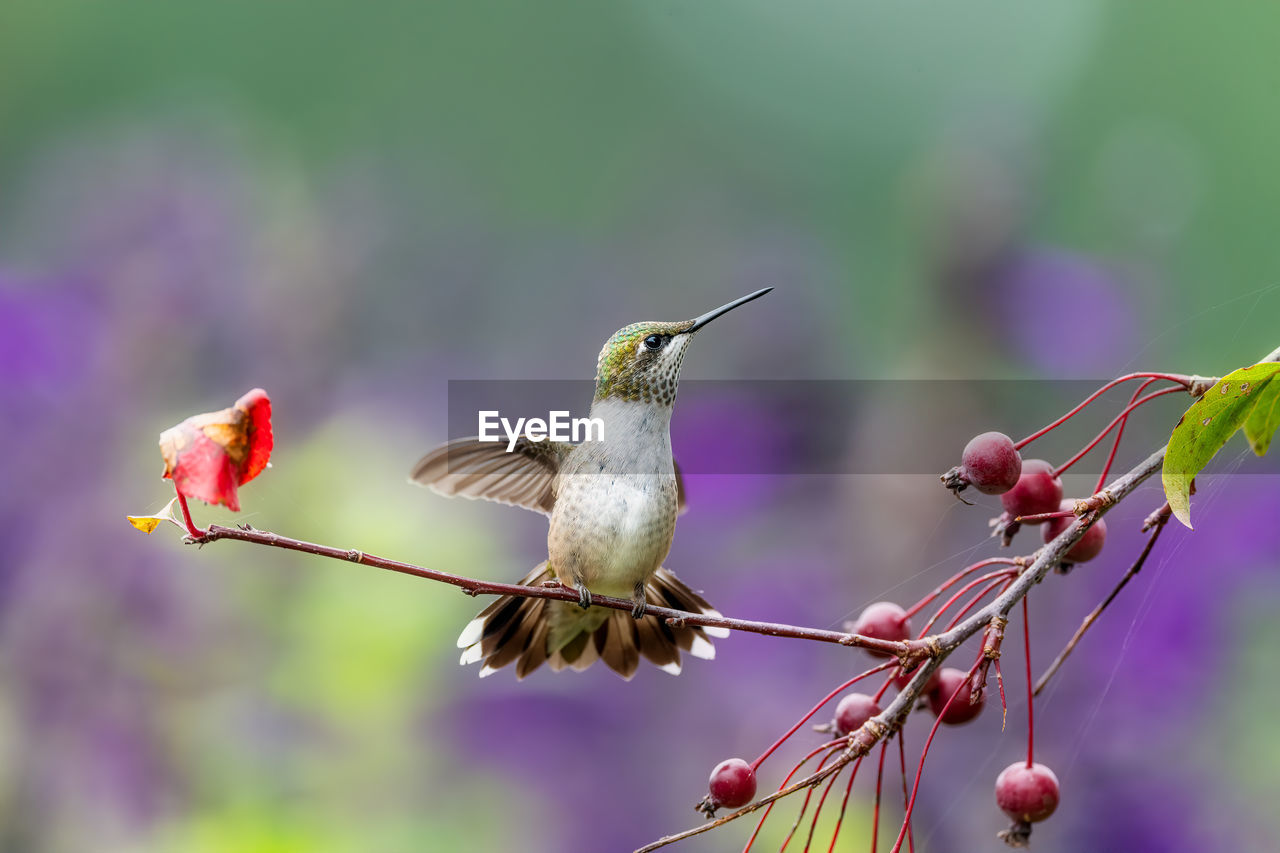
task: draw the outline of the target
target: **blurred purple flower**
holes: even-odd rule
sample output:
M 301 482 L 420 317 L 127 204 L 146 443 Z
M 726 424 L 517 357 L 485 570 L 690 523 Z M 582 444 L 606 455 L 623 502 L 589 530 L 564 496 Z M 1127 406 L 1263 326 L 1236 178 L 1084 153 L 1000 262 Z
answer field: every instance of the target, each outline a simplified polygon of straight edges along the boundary
M 1028 362 L 1048 376 L 1072 377 L 1110 374 L 1116 364 L 1124 364 L 1133 348 L 1129 338 L 1138 328 L 1136 313 L 1121 279 L 1105 266 L 1084 256 L 1056 249 L 1032 248 L 1017 250 L 994 269 L 988 285 L 988 296 L 999 320 L 992 323 L 1020 360 Z
M 1129 853 L 1194 853 L 1206 850 L 1245 849 L 1236 846 L 1230 820 L 1205 791 L 1206 779 L 1181 777 L 1157 766 L 1158 759 L 1153 756 L 1146 766 L 1124 765 L 1094 766 L 1094 784 L 1078 785 L 1071 813 L 1077 817 L 1071 838 L 1073 849 L 1125 851 Z
M 24 817 L 32 849 L 48 840 L 42 827 L 100 815 L 136 824 L 141 838 L 159 821 L 191 771 L 171 765 L 161 738 L 177 706 L 168 691 L 195 659 L 219 653 L 202 618 L 222 600 L 205 589 L 194 595 L 156 545 L 125 526 L 121 467 L 134 465 L 174 403 L 219 387 L 322 388 L 339 350 L 333 343 L 345 301 L 340 287 L 360 258 L 348 228 L 336 239 L 340 214 L 297 204 L 285 215 L 267 216 L 248 190 L 270 192 L 269 182 L 257 181 L 234 148 L 179 135 L 146 134 L 52 151 L 14 214 L 26 255 L 45 255 L 43 273 L 0 272 L 0 426 L 10 450 L 0 460 L 0 625 L 5 639 L 0 658 L 9 676 L 0 695 L 14 706 L 13 802 L 38 802 L 45 817 Z M 291 408 L 300 423 L 308 423 L 302 402 Z M 313 406 L 327 402 L 323 395 L 307 394 Z
M 18 394 L 24 405 L 41 402 L 57 404 L 65 401 L 67 394 L 78 391 L 92 371 L 102 329 L 95 321 L 101 308 L 81 278 L 21 276 L 0 269 L 0 391 L 8 404 L 0 408 L 3 417 L 19 420 Z

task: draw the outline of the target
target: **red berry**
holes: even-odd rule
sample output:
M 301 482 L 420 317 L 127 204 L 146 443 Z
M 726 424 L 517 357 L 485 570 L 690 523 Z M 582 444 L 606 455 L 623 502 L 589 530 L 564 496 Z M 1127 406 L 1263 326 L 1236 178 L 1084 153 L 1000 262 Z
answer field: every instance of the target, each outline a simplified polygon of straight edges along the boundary
M 857 730 L 869 719 L 879 714 L 882 710 L 871 696 L 859 693 L 850 693 L 843 697 L 837 706 L 834 724 L 837 733 L 842 736 Z
M 957 725 L 967 722 L 979 715 L 985 705 L 985 694 L 975 703 L 971 703 L 972 689 L 968 673 L 954 668 L 942 668 L 939 673 L 938 686 L 929 695 L 929 704 L 934 715 L 939 717 L 944 724 Z
M 712 804 L 716 807 L 738 808 L 752 802 L 757 788 L 755 772 L 748 763 L 736 757 L 722 762 L 715 767 L 710 777 L 709 788 Z
M 1068 562 L 1079 563 L 1087 561 L 1097 556 L 1102 549 L 1106 538 L 1106 521 L 1099 517 L 1076 544 L 1067 552 L 1064 559 Z M 1042 531 L 1043 540 L 1046 544 L 1062 533 L 1075 521 L 1074 517 L 1051 518 Z M 1066 499 L 1059 504 L 1062 511 L 1069 511 L 1073 509 L 1075 501 Z
M 894 679 L 894 685 L 900 691 L 906 688 L 920 666 L 918 666 L 908 671 L 903 671 L 900 667 Z M 929 678 L 921 694 L 928 694 L 934 691 L 939 683 L 939 670 L 935 669 Z
M 987 432 L 972 438 L 963 450 L 961 465 L 961 477 L 982 493 L 992 495 L 1006 493 L 1017 484 L 1023 464 L 1020 455 L 1009 436 L 998 432 Z
M 1045 820 L 1053 813 L 1059 804 L 1060 794 L 1059 784 L 1056 775 L 1045 765 L 1036 763 L 1029 767 L 1021 761 L 1005 768 L 998 776 L 995 787 L 996 802 L 999 808 L 1014 821 L 1033 823 Z
M 897 604 L 885 601 L 874 603 L 865 608 L 850 628 L 850 632 L 873 638 L 892 641 L 902 641 L 910 638 L 911 632 L 906 611 Z M 872 650 L 868 650 L 876 656 L 889 657 L 889 653 Z
M 1023 462 L 1019 479 L 1013 488 L 1002 495 L 1002 503 L 1011 518 L 1040 514 L 1057 511 L 1063 495 L 1061 480 L 1053 475 L 1053 466 L 1044 460 L 1034 459 Z

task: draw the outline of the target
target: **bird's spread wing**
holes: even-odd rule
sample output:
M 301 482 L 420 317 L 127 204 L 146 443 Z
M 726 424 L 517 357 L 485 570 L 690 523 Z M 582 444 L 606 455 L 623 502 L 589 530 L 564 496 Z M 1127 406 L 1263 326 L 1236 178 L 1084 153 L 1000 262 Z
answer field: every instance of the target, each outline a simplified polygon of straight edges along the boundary
M 443 495 L 488 500 L 521 507 L 546 514 L 550 513 L 555 501 L 554 480 L 573 445 L 551 441 L 532 441 L 522 436 L 509 453 L 505 442 L 482 442 L 477 438 L 456 439 L 438 447 L 420 459 L 411 472 L 411 480 Z M 687 510 L 685 486 L 679 464 L 673 462 L 677 488 L 679 514 Z
M 554 504 L 553 482 L 572 445 L 553 441 L 531 441 L 523 436 L 509 453 L 506 442 L 481 442 L 476 437 L 453 440 L 428 453 L 412 469 L 411 480 L 444 495 L 489 500 L 549 514 Z

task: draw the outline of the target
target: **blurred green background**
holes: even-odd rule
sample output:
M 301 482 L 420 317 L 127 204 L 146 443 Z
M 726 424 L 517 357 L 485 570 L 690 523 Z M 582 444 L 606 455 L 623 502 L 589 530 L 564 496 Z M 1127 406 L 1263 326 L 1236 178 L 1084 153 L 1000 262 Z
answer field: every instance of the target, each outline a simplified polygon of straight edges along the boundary
M 545 521 L 507 508 L 443 500 L 405 484 L 408 466 L 444 434 L 449 379 L 588 378 L 602 340 L 629 321 L 689 317 L 763 285 L 778 289 L 695 344 L 685 377 L 791 379 L 1095 379 L 1142 368 L 1220 374 L 1280 344 L 1277 8 L 1263 4 L 992 3 L 912 6 L 858 2 L 161 3 L 13 2 L 0 9 L 0 365 L 6 455 L 0 524 L 0 849 L 20 851 L 214 851 L 625 850 L 692 823 L 708 769 L 727 755 L 753 756 L 849 671 L 848 652 L 745 636 L 722 641 L 716 663 L 691 662 L 679 679 L 644 671 L 628 684 L 605 672 L 485 679 L 456 666 L 453 639 L 479 604 L 421 581 L 227 543 L 192 551 L 167 529 L 145 539 L 122 522 L 169 500 L 153 438 L 163 428 L 263 385 L 275 402 L 275 467 L 245 490 L 239 522 L 481 577 L 512 581 L 541 559 Z M 1279 740 L 1262 713 L 1280 698 L 1264 678 L 1277 590 L 1274 477 L 1228 477 L 1206 495 L 1197 537 L 1170 532 L 1174 545 L 1046 703 L 1042 749 L 1065 783 L 1064 808 L 1035 838 L 1037 849 L 1264 849 L 1276 832 Z M 987 543 L 984 511 L 960 512 L 930 476 L 697 479 L 668 563 L 732 615 L 833 626 L 879 597 L 914 599 Z M 916 827 L 923 850 L 997 849 L 990 780 L 1022 748 L 991 714 L 938 745 Z M 848 451 L 875 454 L 877 441 L 964 445 L 951 413 L 921 400 L 918 412 L 865 412 Z M 1120 534 L 1115 552 L 1090 580 L 1056 583 L 1035 654 L 1045 661 L 1129 561 Z M 869 792 L 858 786 L 840 849 L 867 850 Z M 747 834 L 738 825 L 676 849 L 733 850 Z M 715 433 L 684 443 L 676 410 L 677 455 L 720 444 Z M 1112 527 L 1139 520 L 1158 503 L 1153 493 Z M 978 409 L 992 429 L 1015 414 Z M 229 523 L 231 515 L 199 507 L 197 519 Z M 777 847 L 789 813 L 763 839 Z

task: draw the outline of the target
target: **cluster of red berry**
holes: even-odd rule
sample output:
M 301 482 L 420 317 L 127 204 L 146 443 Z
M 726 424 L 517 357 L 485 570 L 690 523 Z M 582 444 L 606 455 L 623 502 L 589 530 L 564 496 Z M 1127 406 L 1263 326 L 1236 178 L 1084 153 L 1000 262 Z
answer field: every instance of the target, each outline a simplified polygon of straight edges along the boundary
M 1111 451 L 1099 477 L 1097 490 L 1101 490 L 1115 456 L 1127 417 L 1138 407 L 1160 396 L 1193 388 L 1193 378 L 1166 374 L 1138 373 L 1114 379 L 1056 421 L 1017 443 L 999 431 L 982 433 L 968 442 L 957 465 L 940 478 L 958 496 L 968 487 L 986 495 L 1000 495 L 1003 512 L 992 524 L 1006 547 L 1023 524 L 1040 525 L 1043 541 L 1049 544 L 1079 520 L 1086 528 L 1058 563 L 1058 570 L 1093 559 L 1102 551 L 1107 534 L 1097 497 L 1079 500 L 1064 499 L 1061 475 L 1116 430 Z M 838 702 L 833 720 L 816 728 L 835 737 L 801 759 L 773 798 L 808 787 L 798 826 L 817 782 L 827 777 L 829 789 L 843 762 L 835 760 L 835 770 L 824 773 L 821 768 L 843 749 L 855 775 L 861 760 L 852 754 L 859 731 L 883 712 L 881 701 L 890 687 L 907 690 L 920 666 L 934 665 L 903 658 L 910 670 L 884 650 L 876 650 L 884 663 L 856 676 L 830 693 L 752 764 L 736 757 L 719 763 L 710 776 L 709 794 L 698 807 L 711 817 L 719 807 L 740 808 L 754 801 L 757 789 L 756 772 L 762 762 L 828 702 L 878 671 L 889 675 L 876 693 L 846 692 Z M 945 630 L 955 627 L 971 609 L 993 594 L 998 595 L 1015 582 L 1030 558 L 989 557 L 965 568 L 908 610 L 887 600 L 866 607 L 855 622 L 845 624 L 847 633 L 895 643 L 911 643 L 922 639 L 954 604 L 960 608 Z M 1013 763 L 998 775 L 995 788 L 997 805 L 1014 823 L 999 836 L 1012 846 L 1026 846 L 1033 824 L 1049 817 L 1059 805 L 1059 783 L 1051 768 L 1034 761 L 1034 724 L 1029 631 L 1023 594 L 1023 630 L 1027 651 L 1028 731 L 1026 760 Z M 999 679 L 999 648 L 1005 620 L 991 621 L 978 662 L 968 671 L 947 666 L 934 670 L 916 693 L 934 717 L 934 726 L 924 746 L 915 778 L 917 788 L 933 735 L 940 725 L 960 725 L 979 717 L 985 706 L 986 666 L 994 663 L 1004 706 L 1003 681 Z M 1076 455 L 1057 468 L 1042 459 L 1022 460 L 1021 449 L 1064 423 L 1111 388 L 1137 378 L 1145 380 L 1121 413 Z M 877 773 L 873 839 L 877 831 L 885 747 L 892 738 L 901 741 L 898 729 L 871 738 L 880 742 L 881 752 Z M 915 791 L 908 792 L 903 764 L 905 817 L 892 853 L 909 841 Z M 957 586 L 916 636 L 912 632 L 910 618 Z M 786 789 L 787 784 L 807 760 L 825 753 L 814 775 Z M 1141 396 L 1147 387 L 1160 380 L 1172 381 L 1174 386 Z M 770 803 L 747 846 L 748 850 L 772 807 Z M 818 800 L 817 812 L 826 800 L 825 790 Z
M 964 449 L 960 465 L 942 477 L 944 483 L 957 493 L 969 487 L 988 495 L 1001 495 L 1004 513 L 999 521 L 1007 541 L 1021 524 L 1040 524 L 1045 543 L 1060 535 L 1075 519 L 1074 500 L 1064 500 L 1062 482 L 1052 465 L 1042 459 L 1023 460 L 1018 447 L 1007 435 L 990 431 L 972 439 Z M 1029 759 L 1009 766 L 996 778 L 996 803 L 1015 823 L 1002 835 L 1010 844 L 1026 843 L 1031 824 L 1048 818 L 1059 804 L 1059 783 L 1051 769 Z M 978 717 L 985 708 L 985 693 L 975 689 L 973 673 L 952 667 L 943 667 L 931 673 L 921 693 L 938 724 L 961 725 Z M 718 764 L 711 773 L 706 804 L 711 810 L 722 807 L 739 808 L 753 801 L 757 793 L 756 765 L 734 757 Z M 875 696 L 860 692 L 847 692 L 838 702 L 832 722 L 820 728 L 844 739 L 883 711 L 879 701 L 888 686 L 905 689 L 916 672 L 898 667 L 889 681 Z M 909 612 L 892 601 L 871 603 L 845 630 L 861 636 L 894 642 L 914 639 Z M 1106 535 L 1105 523 L 1098 518 L 1066 556 L 1066 562 L 1079 563 L 1094 558 L 1102 549 Z M 884 651 L 871 653 L 885 658 Z
M 1019 762 L 1005 769 L 996 780 L 996 797 L 998 806 L 1018 824 L 1028 824 L 1049 818 L 1058 804 L 1058 782 L 1052 771 L 1043 765 Z M 956 668 L 944 667 L 931 674 L 924 691 L 929 709 L 942 724 L 959 725 L 975 719 L 985 708 L 985 694 L 973 694 L 970 674 Z M 753 766 L 742 758 L 721 761 L 712 772 L 709 785 L 710 804 L 714 807 L 738 808 L 752 802 L 758 786 Z M 891 641 L 904 641 L 913 638 L 908 613 L 896 603 L 884 601 L 868 605 L 849 629 L 853 634 Z M 876 697 L 858 692 L 850 692 L 843 696 L 836 707 L 835 716 L 829 727 L 839 737 L 849 736 L 882 711 Z M 915 673 L 899 668 L 892 682 L 899 689 L 905 688 Z
M 988 432 L 974 437 L 964 449 L 960 466 L 943 476 L 944 483 L 957 493 L 970 485 L 983 494 L 1000 495 L 1004 511 L 999 523 L 1006 532 L 1006 545 L 1019 524 L 1042 524 L 1042 539 L 1047 544 L 1067 529 L 1073 519 L 1074 500 L 1064 500 L 1061 480 L 1052 465 L 1041 459 L 1023 460 L 1015 443 L 1004 433 Z M 1101 551 L 1106 539 L 1106 522 L 1099 518 L 1065 556 L 1068 563 L 1081 563 L 1096 557 Z

